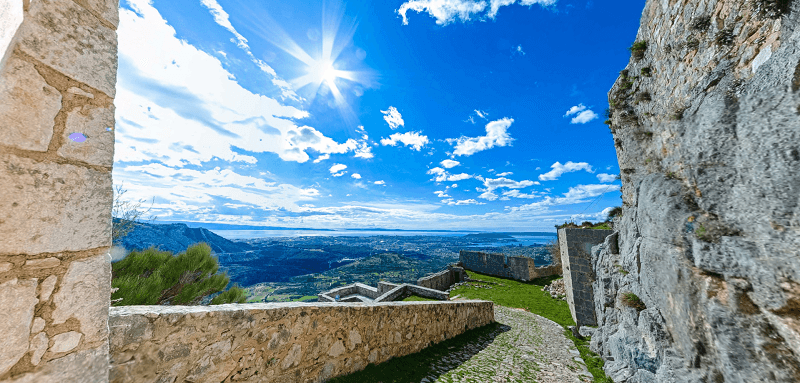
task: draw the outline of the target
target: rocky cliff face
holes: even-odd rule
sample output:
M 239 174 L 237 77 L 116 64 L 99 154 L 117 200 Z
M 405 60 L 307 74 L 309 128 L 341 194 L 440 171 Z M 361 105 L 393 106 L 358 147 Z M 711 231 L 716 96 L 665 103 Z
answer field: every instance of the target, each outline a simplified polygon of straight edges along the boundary
M 622 176 L 623 213 L 614 226 L 617 232 L 593 249 L 595 306 L 599 327 L 591 346 L 606 358 L 606 369 L 615 382 L 800 382 L 800 28 L 800 2 L 788 0 L 648 0 L 639 29 L 631 60 L 609 93 L 610 120 Z

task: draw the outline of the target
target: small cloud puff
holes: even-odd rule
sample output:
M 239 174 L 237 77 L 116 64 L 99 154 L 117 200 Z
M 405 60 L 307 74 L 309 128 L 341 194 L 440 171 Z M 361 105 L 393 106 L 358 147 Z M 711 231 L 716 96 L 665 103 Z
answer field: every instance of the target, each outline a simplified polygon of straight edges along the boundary
M 384 115 L 384 120 L 389 124 L 390 128 L 394 130 L 401 126 L 404 126 L 404 121 L 399 111 L 395 107 L 391 106 L 385 111 L 381 111 Z
M 341 164 L 333 164 L 335 165 L 331 166 L 329 170 L 331 174 L 335 177 L 339 177 L 345 174 L 347 172 L 343 170 L 347 168 L 347 165 Z
M 460 162 L 458 161 L 451 160 L 447 159 L 440 162 L 441 165 L 445 168 L 449 169 L 454 167 L 460 165 Z
M 360 174 L 358 173 L 354 173 L 350 176 L 355 179 L 360 179 L 362 178 Z
M 602 173 L 597 175 L 598 180 L 603 183 L 608 182 L 612 182 L 616 180 L 617 179 L 617 175 Z
M 546 173 L 539 175 L 539 180 L 544 181 L 550 181 L 558 179 L 563 173 L 573 172 L 577 171 L 584 170 L 590 173 L 594 173 L 594 171 L 588 163 L 584 162 L 576 163 L 569 161 L 567 163 L 562 165 L 559 161 L 551 165 L 552 170 Z
M 510 145 L 514 139 L 508 134 L 507 130 L 515 120 L 509 118 L 505 118 L 490 122 L 485 126 L 487 134 L 485 136 L 473 137 L 461 137 L 457 139 L 447 139 L 450 144 L 456 143 L 453 154 L 457 156 L 469 156 L 481 151 L 487 150 L 496 147 L 501 147 Z
M 568 110 L 564 116 L 565 117 L 577 115 L 571 119 L 571 124 L 584 124 L 589 122 L 599 117 L 596 113 L 589 109 L 581 103 L 581 104 L 572 107 Z
M 377 185 L 385 185 L 385 182 L 382 180 L 378 180 L 380 181 L 375 181 L 374 184 Z

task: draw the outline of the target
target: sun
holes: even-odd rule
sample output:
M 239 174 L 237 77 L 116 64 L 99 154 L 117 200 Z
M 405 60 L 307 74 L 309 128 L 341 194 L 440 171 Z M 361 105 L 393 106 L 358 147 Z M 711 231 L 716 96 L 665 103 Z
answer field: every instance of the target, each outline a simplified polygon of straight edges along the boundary
M 317 74 L 320 83 L 324 82 L 330 87 L 335 86 L 335 80 L 339 77 L 338 72 L 334 67 L 333 62 L 325 60 L 318 64 L 317 70 Z

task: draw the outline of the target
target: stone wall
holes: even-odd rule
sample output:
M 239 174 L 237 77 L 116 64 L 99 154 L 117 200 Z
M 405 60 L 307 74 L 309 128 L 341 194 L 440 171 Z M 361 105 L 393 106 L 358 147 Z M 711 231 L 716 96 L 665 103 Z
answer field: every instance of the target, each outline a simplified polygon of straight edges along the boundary
M 800 171 L 800 1 L 748 0 L 650 0 L 646 3 L 636 40 L 647 41 L 647 48 L 634 55 L 610 92 L 611 122 L 622 178 L 623 213 L 617 224 L 619 250 L 613 251 L 611 240 L 595 249 L 595 304 L 599 327 L 591 346 L 606 358 L 605 369 L 616 382 L 800 382 Z M 634 294 L 645 304 L 637 309 L 625 303 L 626 294 Z
M 417 352 L 430 345 L 493 322 L 493 303 L 486 301 L 461 301 L 457 302 L 400 302 L 369 304 L 355 303 L 268 303 L 210 306 L 133 306 L 112 308 L 110 318 L 111 382 L 180 382 L 263 381 L 292 383 L 301 382 L 321 382 L 331 377 L 348 374 L 363 369 L 368 363 L 381 363 L 391 358 Z
M 463 282 L 466 278 L 466 274 L 463 268 L 461 267 L 448 266 L 446 270 L 418 279 L 416 284 L 419 286 L 442 291 L 449 289 L 455 283 Z
M 610 230 L 588 229 L 571 229 L 563 228 L 558 230 L 559 245 L 561 253 L 561 265 L 563 272 L 567 300 L 573 319 L 578 326 L 597 326 L 596 320 L 592 287 L 595 278 L 591 260 L 591 250 L 593 246 L 603 242 L 605 238 L 614 232 Z
M 110 291 L 110 263 L 114 108 L 117 59 L 117 0 L 39 0 L 35 1 L 11 0 L 0 4 L 0 180 L 0 332 L 0 381 L 31 382 L 107 382 L 108 360 L 108 314 Z M 81 133 L 87 138 L 83 143 L 67 138 L 74 133 Z
M 508 257 L 503 254 L 461 250 L 459 260 L 465 269 L 479 273 L 524 281 L 529 281 L 531 280 L 561 273 L 561 266 L 557 265 L 542 267 L 536 267 L 533 258 L 523 257 Z

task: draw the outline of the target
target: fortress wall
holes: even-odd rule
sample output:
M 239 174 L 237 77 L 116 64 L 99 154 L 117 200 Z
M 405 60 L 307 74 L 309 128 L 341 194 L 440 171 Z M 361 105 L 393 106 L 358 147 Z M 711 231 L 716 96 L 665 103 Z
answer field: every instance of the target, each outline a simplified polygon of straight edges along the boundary
M 380 363 L 392 358 L 417 352 L 430 345 L 451 338 L 468 330 L 494 322 L 493 303 L 488 301 L 438 302 L 342 303 L 267 303 L 209 306 L 132 306 L 111 308 L 110 317 L 111 382 L 168 381 L 206 381 L 210 382 L 256 380 L 280 382 L 321 382 L 331 377 L 348 374 L 363 369 L 368 363 Z
M 466 277 L 466 275 L 463 268 L 450 266 L 448 269 L 428 276 L 418 279 L 416 285 L 432 289 L 444 291 L 450 288 L 453 284 L 464 281 Z
M 508 257 L 503 254 L 469 251 L 461 250 L 459 259 L 465 269 L 484 274 L 524 281 L 529 281 L 538 278 L 559 274 L 562 271 L 560 265 L 541 267 L 536 267 L 533 258 L 523 257 Z
M 561 260 L 568 303 L 573 319 L 578 326 L 586 325 L 591 326 L 597 325 L 594 309 L 594 300 L 592 286 L 595 278 L 591 258 L 592 247 L 603 242 L 607 236 L 612 234 L 613 230 L 577 229 L 565 229 L 559 229 L 558 234 L 561 252 Z
M 0 381 L 31 382 L 105 382 L 108 378 L 108 314 L 111 278 L 109 249 L 111 245 L 112 169 L 114 146 L 114 103 L 117 63 L 117 25 L 118 4 L 116 0 L 73 1 L 69 0 L 8 0 L 0 4 L 0 168 L 0 357 Z M 83 133 L 85 142 L 76 142 L 68 138 L 72 133 Z

